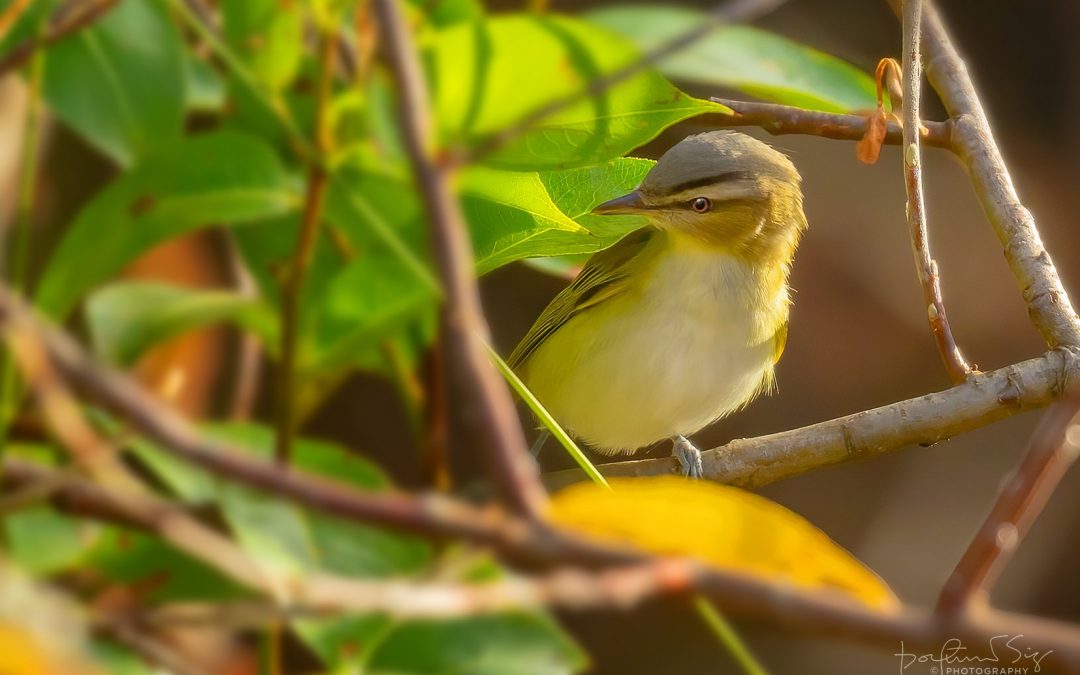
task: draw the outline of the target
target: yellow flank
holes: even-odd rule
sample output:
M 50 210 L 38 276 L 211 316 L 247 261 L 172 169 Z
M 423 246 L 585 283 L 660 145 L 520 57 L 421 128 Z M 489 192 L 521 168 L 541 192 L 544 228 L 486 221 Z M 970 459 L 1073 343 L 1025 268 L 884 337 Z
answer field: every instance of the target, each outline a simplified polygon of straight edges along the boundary
M 775 582 L 781 580 L 805 589 L 831 588 L 852 596 L 870 607 L 886 610 L 899 606 L 894 595 L 880 578 L 803 517 L 758 495 L 733 487 L 669 477 L 610 480 L 611 489 L 592 484 L 577 484 L 554 495 L 549 519 L 556 525 L 612 543 L 631 546 L 651 554 L 694 558 L 713 566 Z
M 537 398 L 566 430 L 602 453 L 631 452 L 661 440 L 691 434 L 747 404 L 774 384 L 773 369 L 786 343 L 790 298 L 788 279 L 795 248 L 806 226 L 798 173 L 786 157 L 753 138 L 732 132 L 712 132 L 687 138 L 662 156 L 637 191 L 599 206 L 595 213 L 633 213 L 646 216 L 650 224 L 589 259 L 576 281 L 554 299 L 508 360 Z

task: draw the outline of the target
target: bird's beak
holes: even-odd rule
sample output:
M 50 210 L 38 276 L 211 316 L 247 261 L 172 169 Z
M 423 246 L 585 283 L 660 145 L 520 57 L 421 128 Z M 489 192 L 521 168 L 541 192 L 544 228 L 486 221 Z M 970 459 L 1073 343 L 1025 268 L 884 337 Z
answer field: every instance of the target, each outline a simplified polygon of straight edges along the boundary
M 599 215 L 629 214 L 638 213 L 647 207 L 642 200 L 641 195 L 639 190 L 635 190 L 628 194 L 602 203 L 592 209 L 591 213 Z

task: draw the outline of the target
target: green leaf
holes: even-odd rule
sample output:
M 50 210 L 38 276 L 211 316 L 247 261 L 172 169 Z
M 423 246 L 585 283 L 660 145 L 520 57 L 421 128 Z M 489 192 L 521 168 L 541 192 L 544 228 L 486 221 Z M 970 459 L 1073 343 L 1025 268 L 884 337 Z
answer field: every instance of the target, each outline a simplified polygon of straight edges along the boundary
M 189 52 L 185 61 L 185 104 L 189 110 L 205 112 L 219 112 L 224 108 L 226 98 L 225 83 L 220 74 L 208 63 Z
M 292 82 L 298 71 L 304 54 L 303 13 L 304 3 L 275 0 L 224 0 L 220 5 L 223 22 L 223 32 L 228 44 L 246 65 L 257 82 L 271 90 L 280 90 Z
M 432 673 L 453 673 L 457 675 L 560 675 L 579 671 L 587 666 L 587 660 L 578 647 L 560 632 L 555 624 L 544 616 L 535 614 L 509 613 L 500 615 L 476 617 L 446 621 L 416 621 L 401 626 L 380 642 L 368 662 L 371 675 L 426 675 Z
M 148 602 L 156 603 L 176 601 L 217 601 L 250 596 L 248 591 L 222 575 L 216 570 L 178 550 L 161 540 L 139 532 L 110 528 L 80 563 L 80 569 L 91 570 L 104 579 L 113 583 L 145 585 L 150 591 L 146 598 Z
M 232 322 L 258 335 L 271 353 L 276 349 L 277 319 L 274 309 L 261 300 L 244 297 L 233 292 L 190 289 L 155 282 L 119 282 L 102 288 L 91 295 L 86 305 L 86 317 L 92 341 L 98 354 L 107 360 L 119 365 L 130 365 L 149 348 L 170 338 L 200 327 L 222 322 Z
M 111 277 L 144 251 L 161 242 L 210 224 L 237 224 L 293 211 L 299 202 L 276 155 L 258 139 L 230 132 L 221 132 L 192 136 L 154 154 L 100 192 L 78 215 L 50 259 L 37 292 L 37 304 L 42 311 L 58 318 L 66 316 L 84 293 Z
M 185 71 L 182 41 L 178 32 L 160 2 L 153 0 L 123 0 L 101 20 L 52 45 L 45 60 L 44 94 L 52 111 L 62 120 L 117 163 L 127 167 L 151 151 L 177 139 L 182 131 L 185 97 Z
M 558 16 L 515 15 L 456 25 L 436 33 L 428 53 L 436 117 L 447 142 L 470 145 L 515 125 L 530 114 L 550 104 L 584 92 L 591 82 L 636 62 L 642 56 L 632 44 L 620 36 L 580 20 Z M 653 71 L 645 69 L 594 97 L 583 98 L 548 116 L 485 160 L 496 167 L 518 170 L 553 169 L 593 164 L 618 157 L 649 141 L 671 124 L 702 113 L 726 111 L 724 107 L 685 95 Z
M 563 232 L 585 239 L 591 238 L 590 232 L 563 213 L 552 200 L 538 174 L 533 173 L 501 171 L 477 166 L 463 174 L 461 185 L 462 205 L 469 225 L 477 268 L 481 274 L 518 259 L 544 254 L 543 235 L 550 232 Z
M 347 265 L 328 285 L 322 304 L 323 313 L 319 321 L 316 352 L 304 364 L 314 372 L 331 372 L 356 361 L 356 357 L 375 348 L 406 325 L 434 312 L 439 295 L 428 286 L 420 282 L 409 268 L 399 259 L 391 255 L 366 253 Z
M 720 25 L 707 36 L 663 60 L 659 65 L 662 72 L 675 79 L 734 88 L 764 99 L 805 108 L 834 112 L 870 109 L 876 105 L 875 84 L 869 75 L 839 59 L 766 31 L 748 26 Z M 710 20 L 707 12 L 683 7 L 653 5 L 649 6 L 623 6 L 600 9 L 586 14 L 592 22 L 631 38 L 643 51 L 650 51 Z
M 423 12 L 430 23 L 436 26 L 447 26 L 465 21 L 475 20 L 483 17 L 483 6 L 479 0 L 410 0 L 410 4 L 418 11 Z
M 75 520 L 46 507 L 41 506 L 22 510 L 9 515 L 0 520 L 6 538 L 7 554 L 22 568 L 37 575 L 47 575 L 64 569 L 76 562 L 93 542 L 98 533 L 98 528 Z
M 568 216 L 587 229 L 588 235 L 552 230 L 538 234 L 530 243 L 531 256 L 576 256 L 593 253 L 612 245 L 628 233 L 646 225 L 645 219 L 638 216 L 602 216 L 590 214 L 591 209 L 602 202 L 628 193 L 637 187 L 654 164 L 650 159 L 620 158 L 599 165 L 561 171 L 541 172 L 539 176 L 555 205 Z M 575 260 L 561 266 L 567 268 L 582 261 Z

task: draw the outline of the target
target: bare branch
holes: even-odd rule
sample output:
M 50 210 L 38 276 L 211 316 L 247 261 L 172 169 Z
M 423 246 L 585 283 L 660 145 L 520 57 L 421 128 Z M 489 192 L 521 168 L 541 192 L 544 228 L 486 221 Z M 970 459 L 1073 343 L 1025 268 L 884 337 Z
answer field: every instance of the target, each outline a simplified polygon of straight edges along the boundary
M 0 57 L 0 77 L 17 70 L 30 61 L 34 53 L 39 49 L 55 43 L 87 27 L 103 17 L 117 4 L 118 0 L 78 0 L 69 3 L 57 11 L 44 35 L 32 37 L 14 47 L 6 54 Z
M 899 640 L 907 647 L 937 650 L 946 639 L 956 638 L 968 642 L 971 653 L 988 654 L 995 635 L 1025 635 L 1025 646 L 1045 654 L 1045 666 L 1067 671 L 1080 669 L 1080 636 L 1075 629 L 1057 623 L 991 612 L 940 617 L 905 609 L 896 611 L 873 610 L 832 592 L 811 592 L 689 562 L 661 560 L 631 550 L 593 542 L 552 528 L 538 521 L 518 518 L 495 510 L 477 508 L 444 497 L 412 497 L 395 492 L 367 493 L 235 454 L 235 450 L 201 441 L 185 422 L 146 396 L 131 380 L 105 370 L 91 361 L 65 334 L 39 326 L 9 293 L 0 288 L 0 325 L 9 328 L 15 320 L 35 334 L 59 373 L 93 395 L 95 399 L 126 415 L 134 428 L 148 435 L 173 454 L 214 473 L 268 491 L 324 513 L 436 537 L 455 537 L 494 548 L 505 561 L 551 568 L 568 565 L 611 570 L 641 568 L 649 582 L 637 597 L 697 593 L 716 601 L 723 609 L 768 619 L 784 627 L 810 633 L 896 647 Z M 341 607 L 347 599 L 361 602 L 371 590 L 361 581 L 309 577 L 288 596 L 305 606 Z M 587 591 L 566 591 L 566 601 L 589 596 Z M 557 602 L 541 593 L 541 602 Z
M 430 223 L 433 246 L 446 299 L 441 314 L 441 331 L 445 349 L 447 400 L 459 410 L 465 437 L 486 456 L 503 500 L 518 512 L 533 517 L 539 515 L 546 498 L 535 463 L 526 450 L 526 444 L 509 391 L 487 359 L 483 344 L 488 336 L 488 327 L 482 311 L 473 266 L 474 259 L 463 214 L 452 188 L 450 170 L 437 165 L 427 89 L 409 30 L 395 0 L 375 0 L 374 7 L 398 87 L 399 113 L 413 170 Z
M 858 141 L 863 138 L 869 123 L 867 117 L 853 114 L 832 113 L 808 110 L 792 106 L 768 103 L 741 101 L 715 97 L 710 99 L 734 110 L 733 115 L 711 114 L 695 118 L 697 122 L 719 127 L 756 126 L 774 135 L 786 135 L 790 134 L 811 135 L 832 139 Z M 941 148 L 951 148 L 951 122 L 924 122 L 920 134 L 923 142 L 928 145 Z M 902 145 L 902 127 L 894 121 L 887 121 L 887 132 L 884 142 L 891 145 Z
M 1032 439 L 1021 463 L 1002 486 L 991 511 L 943 588 L 938 605 L 939 611 L 953 612 L 971 609 L 972 602 L 985 602 L 993 584 L 1066 472 L 1080 452 L 1080 403 L 1074 399 L 1061 403 L 1047 413 Z
M 953 120 L 953 143 L 955 151 L 967 167 L 978 197 L 1003 247 L 1006 258 L 1020 288 L 1032 321 L 1050 347 L 1080 347 L 1080 322 L 1049 255 L 1042 243 L 1033 217 L 1020 201 L 966 67 L 953 45 L 933 4 L 927 2 L 923 29 L 929 80 L 939 94 Z
M 923 194 L 921 152 L 919 140 L 922 69 L 920 55 L 920 28 L 922 13 L 922 0 L 903 0 L 903 48 L 902 61 L 903 83 L 903 115 L 904 171 L 907 200 L 906 216 L 909 228 L 918 277 L 922 288 L 931 332 L 942 360 L 951 380 L 956 383 L 964 382 L 972 371 L 955 341 L 943 302 L 937 265 L 931 256 L 926 211 Z
M 911 445 L 930 445 L 1022 412 L 1047 406 L 1068 391 L 1075 390 L 1080 379 L 1080 356 L 1063 348 L 1000 370 L 974 374 L 966 383 L 941 391 L 804 427 L 756 438 L 734 440 L 725 445 L 702 453 L 705 478 L 747 487 L 757 487 L 830 465 L 863 459 Z M 671 458 L 606 463 L 599 468 L 606 477 L 623 477 L 674 474 L 680 471 L 677 462 Z M 544 482 L 552 489 L 585 479 L 580 469 L 546 473 Z

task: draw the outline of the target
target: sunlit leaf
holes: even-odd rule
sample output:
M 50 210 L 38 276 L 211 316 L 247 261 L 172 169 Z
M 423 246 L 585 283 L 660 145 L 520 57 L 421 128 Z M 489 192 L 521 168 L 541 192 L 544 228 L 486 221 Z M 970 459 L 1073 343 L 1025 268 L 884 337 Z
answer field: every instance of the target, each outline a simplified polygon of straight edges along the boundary
M 156 153 L 113 182 L 81 210 L 50 259 L 37 291 L 37 305 L 46 313 L 63 318 L 86 292 L 111 277 L 144 251 L 161 242 L 210 224 L 232 225 L 264 218 L 294 210 L 299 202 L 276 155 L 258 139 L 230 132 L 194 135 Z
M 692 556 L 712 565 L 769 580 L 811 589 L 826 588 L 837 589 L 871 606 L 885 609 L 898 603 L 889 588 L 874 573 L 802 517 L 765 498 L 737 488 L 703 481 L 690 481 L 673 477 L 610 480 L 612 490 L 592 484 L 579 484 L 556 494 L 552 502 L 551 520 L 558 525 L 602 539 L 628 544 L 657 555 Z
M 304 4 L 299 2 L 283 2 L 279 0 L 223 0 L 219 5 L 221 10 L 224 36 L 234 53 L 238 55 L 259 84 L 273 90 L 280 89 L 290 83 L 297 74 L 304 52 Z
M 44 93 L 51 109 L 59 118 L 119 164 L 126 166 L 178 138 L 182 130 L 185 96 L 185 71 L 182 40 L 162 3 L 152 0 L 124 0 L 99 21 L 58 42 L 49 49 L 45 63 Z
M 447 142 L 471 145 L 513 126 L 543 106 L 583 92 L 593 81 L 637 61 L 641 54 L 626 39 L 583 21 L 563 16 L 514 15 L 455 25 L 437 33 L 430 46 L 429 56 L 436 117 Z M 673 123 L 699 114 L 727 110 L 720 106 L 685 95 L 653 71 L 643 70 L 596 96 L 582 99 L 544 118 L 487 159 L 495 166 L 518 170 L 566 168 L 597 163 L 618 157 L 647 142 Z
M 876 102 L 874 82 L 870 76 L 839 59 L 766 31 L 749 26 L 727 25 L 718 27 L 707 36 L 661 61 L 659 70 L 675 79 L 734 88 L 764 99 L 805 108 L 838 112 L 873 108 Z M 667 5 L 636 5 L 604 8 L 586 14 L 590 20 L 630 38 L 644 51 L 652 50 L 710 20 L 703 10 Z
M 41 575 L 57 572 L 73 564 L 93 542 L 99 530 L 92 525 L 79 522 L 48 507 L 40 506 L 26 509 L 6 516 L 0 520 L 7 548 L 6 553 L 25 570 Z
M 189 289 L 155 282 L 121 282 L 106 286 L 91 295 L 86 306 L 87 322 L 95 349 L 105 359 L 119 365 L 130 365 L 149 348 L 170 338 L 200 327 L 223 322 L 233 323 L 259 336 L 272 353 L 276 347 L 277 320 L 275 310 L 262 301 L 227 291 Z
M 468 21 L 483 18 L 483 6 L 479 0 L 410 0 L 410 4 L 418 11 L 423 13 L 434 26 L 447 26 L 464 21 Z

